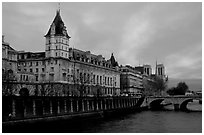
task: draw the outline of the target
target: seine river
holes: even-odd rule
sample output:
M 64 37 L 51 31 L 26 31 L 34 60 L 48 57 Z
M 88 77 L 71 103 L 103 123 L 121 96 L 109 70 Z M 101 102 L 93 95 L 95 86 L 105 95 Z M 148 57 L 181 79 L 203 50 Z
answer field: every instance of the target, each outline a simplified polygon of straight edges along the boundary
M 113 118 L 104 120 L 96 120 L 91 122 L 89 121 L 81 123 L 74 123 L 70 126 L 69 126 L 65 124 L 62 125 L 57 128 L 51 128 L 50 132 L 63 132 L 89 133 L 201 133 L 202 131 L 202 105 L 197 102 L 192 102 L 194 103 L 189 103 L 188 108 L 192 110 L 198 110 L 194 112 L 179 112 L 181 111 L 176 112 L 172 110 L 164 111 L 144 111 Z
M 150 111 L 150 110 L 132 113 L 133 114 L 128 114 L 121 116 L 113 117 L 105 119 L 89 120 L 79 122 L 73 122 L 65 121 L 55 122 L 51 125 L 47 124 L 44 124 L 36 126 L 32 126 L 29 128 L 21 127 L 24 128 L 23 132 L 27 132 L 32 133 L 32 132 L 61 133 L 202 133 L 202 105 L 197 102 L 193 102 L 188 104 L 188 108 L 196 111 L 190 112 L 184 112 L 178 111 L 176 113 L 170 105 L 167 110 L 159 111 Z

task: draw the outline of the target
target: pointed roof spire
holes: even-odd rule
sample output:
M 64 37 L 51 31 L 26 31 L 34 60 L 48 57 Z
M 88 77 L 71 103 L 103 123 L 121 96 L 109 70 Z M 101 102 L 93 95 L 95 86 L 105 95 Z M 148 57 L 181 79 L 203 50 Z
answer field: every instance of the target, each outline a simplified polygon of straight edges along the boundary
M 60 1 L 58 4 L 58 10 L 60 13 Z
M 60 35 L 68 37 L 66 38 L 71 38 L 68 34 L 65 26 L 63 21 L 62 20 L 61 16 L 60 15 L 60 7 L 59 10 L 56 11 L 56 15 L 49 29 L 49 30 L 45 36 L 45 37 L 50 36 L 51 36 L 51 28 L 54 23 L 55 31 L 54 29 L 55 33 L 54 31 L 55 34 L 53 35 Z

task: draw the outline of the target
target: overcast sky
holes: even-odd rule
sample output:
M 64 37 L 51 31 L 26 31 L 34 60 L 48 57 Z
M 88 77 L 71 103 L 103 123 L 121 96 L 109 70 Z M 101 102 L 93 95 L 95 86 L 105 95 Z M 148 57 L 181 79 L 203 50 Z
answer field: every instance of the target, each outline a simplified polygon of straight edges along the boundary
M 145 64 L 150 64 L 154 70 L 156 61 L 165 65 L 166 73 L 171 78 L 192 78 L 202 79 L 202 3 L 134 3 L 61 3 L 60 9 L 62 18 L 67 28 L 68 33 L 71 37 L 70 42 L 70 46 L 87 51 L 89 50 L 95 54 L 101 54 L 107 59 L 109 59 L 112 52 L 114 53 L 116 59 L 119 63 L 124 65 L 127 64 L 134 66 Z M 44 36 L 47 32 L 56 14 L 56 10 L 58 9 L 58 3 L 2 3 L 2 28 L 5 39 L 14 49 L 19 50 L 32 51 L 37 52 L 45 50 L 45 40 Z

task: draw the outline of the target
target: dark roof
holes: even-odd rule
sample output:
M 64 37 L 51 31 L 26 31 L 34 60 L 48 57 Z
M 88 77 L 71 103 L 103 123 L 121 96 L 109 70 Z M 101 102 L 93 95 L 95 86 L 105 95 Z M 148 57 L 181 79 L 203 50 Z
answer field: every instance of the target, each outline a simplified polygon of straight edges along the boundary
M 50 27 L 48 33 L 44 36 L 46 37 L 51 35 L 51 27 L 53 23 L 55 26 L 55 36 L 58 35 L 62 35 L 68 37 L 66 38 L 71 38 L 68 34 L 66 30 L 66 28 L 63 21 L 62 20 L 61 16 L 60 15 L 60 11 L 57 11 L 56 15 Z M 66 32 L 63 32 L 64 31 Z
M 34 59 L 45 58 L 45 52 L 35 52 L 37 53 L 29 52 L 20 52 L 19 55 L 23 55 L 26 54 L 27 56 L 26 60 L 27 59 Z M 23 57 L 23 59 L 24 59 L 24 58 Z

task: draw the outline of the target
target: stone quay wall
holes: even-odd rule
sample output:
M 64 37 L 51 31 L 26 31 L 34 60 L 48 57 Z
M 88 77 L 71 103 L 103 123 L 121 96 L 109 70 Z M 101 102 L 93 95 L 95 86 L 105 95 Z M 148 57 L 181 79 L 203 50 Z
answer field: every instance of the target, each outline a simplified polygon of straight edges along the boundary
M 25 97 L 21 96 L 3 96 L 2 99 L 2 121 L 4 122 L 8 122 L 24 120 L 34 120 L 38 118 L 45 118 L 62 116 L 66 116 L 76 114 L 85 114 L 89 113 L 118 110 L 129 108 L 139 107 L 142 102 L 140 97 L 120 97 L 122 96 L 114 97 L 74 97 L 66 96 L 68 97 L 46 96 L 29 96 Z

